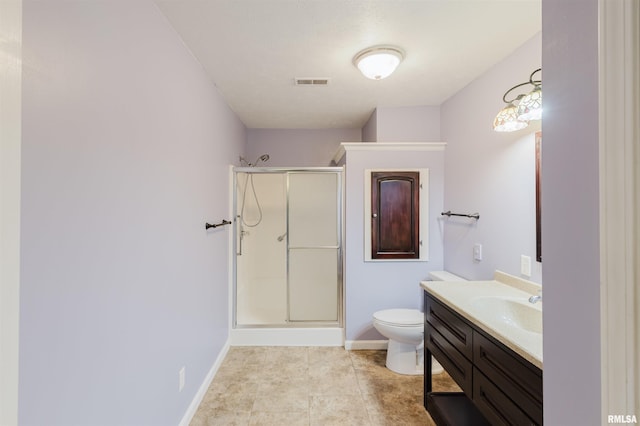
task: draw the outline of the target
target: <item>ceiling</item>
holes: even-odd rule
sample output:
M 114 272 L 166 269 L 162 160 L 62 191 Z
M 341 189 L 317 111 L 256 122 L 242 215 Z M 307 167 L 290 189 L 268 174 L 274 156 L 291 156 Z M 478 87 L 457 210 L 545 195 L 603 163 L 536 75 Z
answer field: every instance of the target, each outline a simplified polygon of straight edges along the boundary
M 248 128 L 361 128 L 376 107 L 439 105 L 502 59 L 541 30 L 541 0 L 211 0 L 154 0 L 204 68 L 228 104 Z M 364 48 L 380 44 L 393 44 L 405 50 L 406 56 L 394 74 L 377 82 L 363 77 L 352 62 L 354 55 Z M 329 86 L 296 86 L 293 78 L 330 78 Z

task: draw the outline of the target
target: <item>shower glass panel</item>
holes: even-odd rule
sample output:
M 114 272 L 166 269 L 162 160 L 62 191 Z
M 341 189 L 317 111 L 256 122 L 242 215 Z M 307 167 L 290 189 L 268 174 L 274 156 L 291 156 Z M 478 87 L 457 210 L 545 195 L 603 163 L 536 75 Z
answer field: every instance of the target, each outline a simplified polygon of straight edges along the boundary
M 336 285 L 337 267 L 337 249 L 313 248 L 290 249 L 289 260 L 290 265 L 289 270 L 289 321 L 338 321 L 338 290 Z
M 290 173 L 288 194 L 289 240 L 288 249 L 289 266 L 288 270 L 289 286 L 289 321 L 338 321 L 338 288 L 337 283 L 338 273 L 339 249 L 338 220 L 337 175 L 324 173 Z
M 235 260 L 235 327 L 341 327 L 342 285 L 341 230 L 342 205 L 341 198 L 342 168 L 283 169 L 267 168 L 237 168 L 235 172 L 236 201 L 235 206 L 236 253 Z
M 287 303 L 286 244 L 276 237 L 286 231 L 286 174 L 259 174 L 237 173 L 236 186 L 237 203 L 236 224 L 236 312 L 238 324 L 271 324 L 284 323 L 286 319 Z

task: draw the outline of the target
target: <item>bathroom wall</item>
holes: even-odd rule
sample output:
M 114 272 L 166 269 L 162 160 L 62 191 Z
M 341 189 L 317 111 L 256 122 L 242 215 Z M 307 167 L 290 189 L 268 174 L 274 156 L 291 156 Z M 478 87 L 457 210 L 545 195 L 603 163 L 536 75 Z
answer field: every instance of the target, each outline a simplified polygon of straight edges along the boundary
M 374 109 L 369 118 L 362 128 L 362 142 L 373 142 L 377 141 L 377 109 Z
M 265 153 L 269 154 L 270 158 L 268 162 L 260 165 L 284 167 L 294 166 L 299 167 L 324 167 L 329 166 L 342 142 L 359 142 L 361 138 L 361 129 L 247 129 L 247 160 L 253 162 L 261 155 Z
M 570 425 L 605 424 L 607 414 L 639 414 L 635 413 L 601 413 L 601 368 L 599 203 L 598 18 L 599 1 L 595 0 L 573 1 L 543 1 L 542 57 L 544 66 L 544 140 L 542 177 L 544 216 L 543 224 L 544 340 L 544 422 L 549 425 Z
M 499 133 L 492 130 L 493 118 L 503 106 L 502 96 L 510 87 L 528 80 L 531 73 L 541 66 L 541 35 L 538 34 L 441 105 L 441 124 L 442 138 L 447 144 L 445 159 L 445 210 L 461 213 L 480 213 L 480 219 L 452 218 L 445 222 L 444 231 L 445 269 L 468 279 L 490 279 L 496 269 L 518 276 L 527 277 L 520 274 L 520 256 L 525 255 L 531 257 L 532 271 L 531 280 L 541 282 L 541 264 L 536 262 L 535 214 L 535 131 L 540 130 L 540 122 L 532 122 L 528 128 L 513 133 Z M 483 261 L 473 260 L 473 246 L 477 243 L 482 245 Z
M 347 152 L 346 169 L 345 270 L 346 341 L 365 340 L 385 340 L 372 326 L 372 315 L 377 310 L 393 308 L 410 308 L 421 309 L 422 297 L 419 282 L 427 278 L 429 271 L 443 269 L 443 237 L 439 214 L 443 209 L 444 189 L 444 151 L 413 151 L 351 150 Z M 429 262 L 364 262 L 364 171 L 371 168 L 429 168 L 429 239 Z
M 228 218 L 228 165 L 245 152 L 246 129 L 230 110 L 201 68 L 151 1 L 25 1 L 23 13 L 23 118 L 21 250 L 19 417 L 20 425 L 178 425 L 226 341 L 228 333 L 228 227 L 206 232 L 203 223 Z M 186 366 L 185 389 L 178 392 L 180 367 Z
M 362 142 L 441 142 L 440 125 L 440 106 L 411 106 L 409 107 L 378 107 L 374 110 L 369 119 L 362 128 Z
M 409 107 L 380 107 L 376 108 L 377 118 L 376 142 L 441 142 L 440 106 L 411 106 Z

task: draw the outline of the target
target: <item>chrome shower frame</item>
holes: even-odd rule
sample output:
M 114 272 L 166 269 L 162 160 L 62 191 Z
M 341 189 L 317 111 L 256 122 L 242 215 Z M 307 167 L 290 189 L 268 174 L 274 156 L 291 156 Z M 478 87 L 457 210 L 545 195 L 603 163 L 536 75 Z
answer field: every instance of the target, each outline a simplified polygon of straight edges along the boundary
M 267 167 L 245 166 L 233 168 L 233 262 L 232 281 L 233 285 L 232 292 L 232 329 L 277 328 L 336 328 L 342 328 L 344 324 L 344 210 L 344 167 Z M 337 304 L 337 321 L 312 321 L 288 320 L 284 323 L 272 324 L 238 324 L 237 319 L 238 295 L 237 271 L 238 265 L 237 259 L 239 255 L 239 235 L 241 224 L 238 208 L 238 177 L 239 173 L 252 174 L 287 174 L 286 184 L 286 212 L 289 208 L 289 189 L 288 174 L 293 173 L 331 173 L 336 175 L 337 181 L 337 238 L 338 246 L 333 248 L 337 248 L 337 269 L 338 273 L 337 280 L 338 291 Z M 282 237 L 287 243 L 286 266 L 288 272 L 289 270 L 289 217 L 286 213 L 286 231 Z M 289 292 L 289 275 L 287 271 L 287 316 L 289 316 L 290 309 Z

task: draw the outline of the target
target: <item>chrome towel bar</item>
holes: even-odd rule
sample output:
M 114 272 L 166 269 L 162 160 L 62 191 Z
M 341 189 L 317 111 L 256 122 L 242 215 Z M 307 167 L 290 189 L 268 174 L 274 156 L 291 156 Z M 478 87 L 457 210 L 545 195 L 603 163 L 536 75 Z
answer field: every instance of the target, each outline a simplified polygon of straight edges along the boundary
M 452 213 L 451 211 L 446 211 L 448 212 L 442 212 L 441 215 L 450 217 L 451 216 L 467 217 L 476 219 L 477 220 L 478 220 L 480 216 L 479 213 L 467 214 Z
M 221 223 L 215 224 L 206 223 L 205 225 L 205 229 L 207 230 L 211 228 L 214 228 L 226 225 L 229 225 L 233 223 L 231 222 L 223 219 Z

